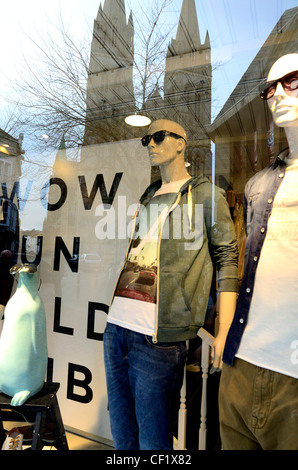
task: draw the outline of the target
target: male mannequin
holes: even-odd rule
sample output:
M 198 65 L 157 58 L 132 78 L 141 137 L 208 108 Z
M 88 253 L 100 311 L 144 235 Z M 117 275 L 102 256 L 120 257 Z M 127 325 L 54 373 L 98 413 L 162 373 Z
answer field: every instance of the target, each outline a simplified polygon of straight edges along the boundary
M 104 336 L 104 347 L 110 417 L 113 440 L 117 450 L 171 450 L 173 445 L 173 406 L 181 388 L 186 355 L 186 340 L 196 337 L 199 327 L 203 325 L 209 296 L 214 262 L 217 267 L 221 310 L 231 315 L 236 302 L 237 280 L 237 244 L 228 206 L 223 191 L 215 188 L 215 203 L 216 225 L 212 226 L 212 186 L 207 179 L 200 176 L 192 178 L 186 170 L 184 156 L 187 139 L 185 131 L 179 124 L 168 120 L 159 120 L 152 123 L 142 142 L 148 148 L 151 164 L 159 166 L 162 179 L 150 185 L 140 200 L 141 204 L 136 220 L 135 232 L 129 246 L 126 262 L 119 278 L 108 317 L 107 327 Z M 214 367 L 220 368 L 224 341 L 227 331 L 222 324 L 214 349 Z
M 278 156 L 274 163 L 257 174 L 248 182 L 245 189 L 244 216 L 248 235 L 245 256 L 245 269 L 235 314 L 225 346 L 219 396 L 221 434 L 223 450 L 298 450 L 298 378 L 297 355 L 294 350 L 298 340 L 297 287 L 298 269 L 297 265 L 298 237 L 298 53 L 285 55 L 277 60 L 270 70 L 261 95 L 267 101 L 276 126 L 284 127 L 289 148 Z

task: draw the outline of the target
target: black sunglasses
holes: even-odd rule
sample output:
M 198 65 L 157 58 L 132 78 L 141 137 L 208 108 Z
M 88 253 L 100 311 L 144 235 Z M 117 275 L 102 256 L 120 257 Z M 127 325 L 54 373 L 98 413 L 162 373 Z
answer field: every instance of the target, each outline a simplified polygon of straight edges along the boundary
M 143 146 L 146 147 L 148 146 L 152 138 L 156 144 L 162 143 L 166 136 L 170 136 L 174 137 L 178 139 L 184 137 L 182 137 L 177 134 L 170 132 L 162 130 L 160 131 L 158 131 L 153 134 L 144 136 L 141 140 Z
M 294 71 L 276 80 L 271 81 L 267 82 L 260 86 L 261 95 L 260 95 L 263 100 L 267 100 L 274 96 L 278 83 L 281 83 L 287 95 L 291 96 L 292 92 L 298 88 L 298 71 Z

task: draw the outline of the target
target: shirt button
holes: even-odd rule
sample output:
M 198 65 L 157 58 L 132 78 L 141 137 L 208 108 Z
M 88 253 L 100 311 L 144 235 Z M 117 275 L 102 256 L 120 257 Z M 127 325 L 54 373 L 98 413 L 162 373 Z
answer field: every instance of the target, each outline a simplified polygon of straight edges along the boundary
M 260 231 L 262 232 L 260 233 L 264 233 L 265 232 L 265 228 L 263 226 Z
M 238 321 L 242 324 L 244 323 L 244 319 L 242 318 Z
M 279 178 L 283 178 L 284 177 L 284 173 L 280 173 L 279 176 Z
M 268 203 L 271 204 L 273 200 L 272 199 L 271 197 L 269 200 L 268 198 Z
M 256 262 L 258 259 L 258 257 L 256 256 L 252 259 Z
M 246 290 L 247 293 L 250 293 L 251 291 L 250 287 L 249 289 L 248 287 Z

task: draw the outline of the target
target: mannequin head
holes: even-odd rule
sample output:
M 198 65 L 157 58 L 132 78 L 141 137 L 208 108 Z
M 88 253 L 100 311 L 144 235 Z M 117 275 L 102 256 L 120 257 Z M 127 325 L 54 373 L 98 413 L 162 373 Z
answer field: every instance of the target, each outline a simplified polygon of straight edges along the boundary
M 185 143 L 187 141 L 187 137 L 186 132 L 182 126 L 177 123 L 177 122 L 165 119 L 161 119 L 155 121 L 151 123 L 148 130 L 148 134 L 152 134 L 158 131 L 163 130 L 174 133 L 181 137 L 185 140 Z
M 276 88 L 273 96 L 268 99 L 268 106 L 272 113 L 274 122 L 278 126 L 287 128 L 298 127 L 298 88 L 290 91 L 286 90 L 279 80 L 276 84 Z M 273 65 L 270 70 L 267 78 L 267 82 L 270 82 L 278 80 L 292 72 L 298 71 L 298 53 L 291 54 L 288 54 L 278 59 Z
M 151 165 L 154 166 L 159 166 L 163 183 L 167 183 L 179 180 L 190 176 L 189 175 L 185 167 L 184 157 L 187 140 L 187 136 L 185 130 L 177 123 L 170 120 L 163 119 L 152 122 L 148 130 L 148 134 L 142 138 L 142 142 L 143 146 L 147 146 Z
M 184 162 L 184 156 L 187 139 L 186 133 L 182 126 L 175 122 L 170 120 L 161 119 L 153 122 L 148 129 L 148 134 L 142 140 L 143 145 L 148 147 L 148 149 L 151 165 L 165 166 L 172 164 Z

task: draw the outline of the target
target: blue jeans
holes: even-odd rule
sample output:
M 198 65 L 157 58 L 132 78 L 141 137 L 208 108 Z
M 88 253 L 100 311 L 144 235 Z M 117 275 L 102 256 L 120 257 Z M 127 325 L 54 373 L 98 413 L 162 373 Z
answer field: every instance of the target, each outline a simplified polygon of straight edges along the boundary
M 116 450 L 173 450 L 173 422 L 175 418 L 175 404 L 179 403 L 179 394 L 183 381 L 184 368 L 186 357 L 186 342 L 152 344 L 152 338 L 112 324 L 108 323 L 104 335 L 104 352 L 111 430 L 113 439 Z

